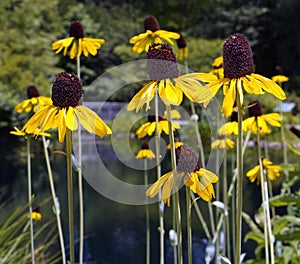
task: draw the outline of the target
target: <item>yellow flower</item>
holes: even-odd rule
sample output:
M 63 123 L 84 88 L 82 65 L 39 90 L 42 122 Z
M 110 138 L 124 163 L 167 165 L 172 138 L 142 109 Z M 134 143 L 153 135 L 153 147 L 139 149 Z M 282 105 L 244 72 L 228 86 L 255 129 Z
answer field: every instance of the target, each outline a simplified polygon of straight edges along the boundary
M 83 91 L 81 82 L 76 75 L 63 72 L 56 76 L 52 89 L 52 98 L 53 104 L 45 107 L 36 112 L 28 121 L 24 126 L 22 130 L 26 133 L 32 134 L 38 127 L 43 131 L 58 128 L 58 133 L 59 141 L 63 142 L 67 128 L 73 131 L 78 129 L 78 120 L 89 133 L 94 133 L 102 138 L 107 134 L 111 134 L 111 130 L 96 113 L 81 104 Z
M 148 135 L 149 136 L 151 136 L 156 130 L 156 125 L 155 116 L 151 115 L 149 115 L 148 118 L 149 122 L 146 123 L 141 125 L 136 131 L 136 134 L 138 138 L 139 139 L 143 138 Z M 160 117 L 159 116 L 158 129 L 159 133 L 161 133 L 163 132 L 168 135 L 169 133 L 168 121 Z M 180 125 L 174 122 L 172 122 L 172 127 L 173 131 L 180 128 Z
M 90 54 L 94 56 L 97 54 L 97 50 L 101 48 L 101 46 L 105 43 L 105 39 L 87 38 L 85 37 L 83 25 L 78 21 L 72 21 L 69 29 L 69 33 L 70 37 L 56 41 L 52 44 L 52 50 L 56 50 L 56 54 L 57 54 L 63 50 L 63 55 L 66 56 L 67 54 L 68 48 L 71 47 L 70 52 L 70 58 L 73 59 L 77 56 L 81 56 L 82 52 L 86 57 Z
M 143 143 L 143 144 L 140 151 L 137 153 L 136 158 L 139 159 L 143 159 L 145 158 L 150 159 L 154 159 L 155 157 L 155 155 L 151 149 L 150 149 L 148 144 L 147 143 Z
M 32 210 L 32 214 L 30 215 L 32 215 L 32 219 L 38 221 L 40 221 L 42 218 L 42 214 L 40 212 L 40 207 L 38 206 Z M 29 218 L 29 213 L 28 216 Z
M 184 59 L 188 59 L 189 52 L 186 42 L 185 38 L 180 33 L 180 38 L 179 38 L 176 40 L 178 49 L 177 54 L 177 60 L 180 61 Z
M 286 82 L 290 79 L 289 78 L 283 75 L 275 75 L 277 76 L 273 76 L 272 79 L 274 82 L 281 83 Z
M 29 134 L 27 133 L 23 130 L 24 129 L 20 130 L 16 127 L 14 127 L 15 131 L 10 131 L 10 134 L 14 134 L 13 135 L 25 137 L 29 135 L 36 136 L 43 136 L 50 137 L 50 134 L 42 131 L 41 129 L 37 128 L 33 131 L 34 132 Z
M 172 121 L 174 119 L 180 119 L 181 117 L 181 116 L 178 110 L 174 109 L 172 109 L 171 112 Z M 167 111 L 165 111 L 164 114 L 163 118 L 166 119 L 167 119 Z
M 221 136 L 228 136 L 226 137 L 233 135 L 231 134 L 238 135 L 238 132 L 237 111 L 234 110 L 231 115 L 230 118 L 230 122 L 227 122 L 221 126 L 218 130 L 218 134 Z
M 144 86 L 132 99 L 129 103 L 127 107 L 128 110 L 136 110 L 137 113 L 146 103 L 146 111 L 150 109 L 150 104 L 157 90 L 160 97 L 164 104 L 169 105 L 180 105 L 183 99 L 183 94 L 185 94 L 190 101 L 197 102 L 197 100 L 194 96 L 195 93 L 199 91 L 209 95 L 211 93 L 198 81 L 208 82 L 216 80 L 216 76 L 211 74 L 199 73 L 192 73 L 180 76 L 179 73 L 176 58 L 170 46 L 166 44 L 155 44 L 151 45 L 147 54 L 147 66 L 150 77 L 152 81 Z
M 210 73 L 215 75 L 219 79 L 223 78 L 224 76 L 223 62 L 223 58 L 224 57 L 220 56 L 216 58 L 215 58 L 212 64 L 213 68 L 214 69 L 210 71 Z
M 212 184 L 218 182 L 218 177 L 213 173 L 200 167 L 200 164 L 198 160 L 198 155 L 191 149 L 186 145 L 184 144 L 176 149 L 176 159 L 177 163 L 176 180 L 177 187 L 181 184 L 182 180 L 186 186 L 190 187 L 193 192 L 198 194 L 202 199 L 206 201 L 210 201 L 214 195 L 214 190 Z M 174 176 L 173 171 L 168 172 L 160 178 L 146 191 L 146 195 L 152 198 L 157 195 L 160 190 L 162 190 L 162 198 L 165 204 L 166 202 L 169 207 L 170 205 L 170 199 L 171 193 L 174 187 Z
M 51 98 L 43 96 L 40 96 L 38 90 L 35 86 L 31 85 L 27 87 L 27 91 L 28 99 L 27 99 L 20 103 L 15 106 L 15 110 L 19 113 L 24 112 L 28 113 L 32 111 L 35 112 L 39 109 L 44 107 L 45 106 L 52 104 L 52 102 Z
M 218 68 L 222 67 L 223 63 L 223 56 L 217 56 L 219 57 L 215 58 L 212 64 L 212 65 L 214 68 Z
M 267 159 L 266 158 L 262 158 L 262 162 L 263 168 L 264 169 L 267 171 L 268 176 L 270 180 L 274 180 L 280 176 L 281 167 L 278 165 L 273 165 L 273 163 Z M 257 181 L 257 185 L 261 184 L 260 183 L 260 166 L 258 165 L 248 171 L 246 175 L 252 183 L 255 181 Z
M 235 143 L 233 142 L 235 141 L 233 141 L 228 138 L 220 138 L 222 137 L 219 138 L 215 140 L 211 143 L 211 148 L 214 149 L 218 149 L 216 148 L 223 149 L 231 149 L 233 148 Z
M 174 145 L 175 149 L 176 149 L 182 146 L 183 144 L 183 142 L 179 141 L 175 141 L 174 143 L 175 147 Z M 171 149 L 171 145 L 169 143 L 166 148 L 169 150 Z
M 243 104 L 244 100 L 243 90 L 251 94 L 264 94 L 265 92 L 269 93 L 282 100 L 286 99 L 286 95 L 279 85 L 278 85 L 273 81 L 261 75 L 253 73 L 254 68 L 252 52 L 247 38 L 241 34 L 236 34 L 231 36 L 224 42 L 223 51 L 223 57 L 224 77 L 214 82 L 207 84 L 207 87 L 211 92 L 210 96 L 204 95 L 199 91 L 195 97 L 206 106 L 216 94 L 220 88 L 223 88 L 224 100 L 223 98 L 222 111 L 224 116 L 229 116 L 232 112 L 237 96 L 241 104 Z
M 248 105 L 252 105 L 249 109 L 249 115 L 250 117 L 244 120 L 242 125 L 245 132 L 250 130 L 251 132 L 255 134 L 260 133 L 258 134 L 263 135 L 271 133 L 271 131 L 268 125 L 279 127 L 282 125 L 280 123 L 281 119 L 280 115 L 277 113 L 272 113 L 263 115 L 260 103 L 256 100 L 257 101 L 251 101 Z
M 215 196 L 214 188 L 213 187 L 212 183 L 217 183 L 218 181 L 218 177 L 214 173 L 209 171 L 202 168 L 201 169 L 190 174 L 190 176 L 186 182 L 185 181 L 185 185 L 190 187 L 190 189 L 205 201 L 211 201 Z
M 153 16 L 147 16 L 144 21 L 145 32 L 131 38 L 130 40 L 130 44 L 134 44 L 132 48 L 134 52 L 141 53 L 144 51 L 148 51 L 150 45 L 154 43 L 162 43 L 166 42 L 170 44 L 170 45 L 174 45 L 174 42 L 171 40 L 180 38 L 180 34 L 163 30 L 160 29 L 157 19 Z

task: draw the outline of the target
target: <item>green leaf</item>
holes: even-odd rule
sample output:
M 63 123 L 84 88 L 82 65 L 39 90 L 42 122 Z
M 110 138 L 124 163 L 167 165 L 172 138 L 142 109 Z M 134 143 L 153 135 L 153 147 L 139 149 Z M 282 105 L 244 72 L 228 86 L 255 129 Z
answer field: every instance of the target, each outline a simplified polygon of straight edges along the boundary
M 284 194 L 286 195 L 281 195 L 270 198 L 269 203 L 271 208 L 272 207 L 286 206 L 291 205 L 300 205 L 300 197 L 292 194 Z
M 279 234 L 275 235 L 276 240 L 288 242 L 289 241 L 299 241 L 300 239 L 300 230 L 294 231 L 296 230 L 289 230 L 289 231 L 283 234 Z
M 293 144 L 287 141 L 286 142 L 286 143 L 289 147 L 291 151 L 295 153 L 295 154 L 300 156 L 300 150 L 294 147 Z
M 260 233 L 252 231 L 249 231 L 246 235 L 244 239 L 244 241 L 248 241 L 246 240 L 251 239 L 255 241 L 259 244 L 264 243 L 264 237 L 262 233 L 260 231 Z

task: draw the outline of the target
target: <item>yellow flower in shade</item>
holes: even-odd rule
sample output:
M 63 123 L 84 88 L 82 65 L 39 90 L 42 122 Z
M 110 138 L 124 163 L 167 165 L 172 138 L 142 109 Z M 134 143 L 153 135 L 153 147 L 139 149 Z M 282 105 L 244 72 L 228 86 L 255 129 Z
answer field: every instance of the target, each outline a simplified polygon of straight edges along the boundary
M 183 144 L 184 143 L 180 141 L 176 141 L 175 139 L 174 145 L 175 149 L 176 149 L 182 146 Z M 169 143 L 166 148 L 169 150 L 171 149 L 171 145 Z
M 176 119 L 180 119 L 181 117 L 181 116 L 178 110 L 174 109 L 173 110 L 172 108 L 171 113 L 172 120 Z M 165 111 L 164 114 L 163 118 L 166 119 L 167 119 L 167 111 Z
M 179 72 L 176 58 L 171 47 L 167 44 L 152 44 L 147 53 L 147 64 L 148 72 L 152 81 L 144 86 L 132 99 L 129 103 L 127 107 L 128 110 L 136 110 L 137 113 L 146 103 L 146 111 L 150 109 L 150 103 L 154 96 L 157 90 L 160 97 L 164 104 L 169 105 L 180 105 L 183 99 L 183 92 L 187 97 L 188 99 L 194 102 L 198 102 L 194 95 L 197 91 L 203 91 L 203 93 L 209 94 L 210 92 L 198 81 L 208 82 L 216 80 L 216 76 L 208 73 L 192 73 L 180 76 L 179 77 Z
M 216 94 L 220 88 L 223 88 L 224 100 L 223 98 L 222 111 L 224 116 L 230 116 L 232 112 L 237 96 L 242 105 L 244 101 L 244 89 L 247 93 L 254 94 L 260 94 L 269 93 L 282 100 L 286 99 L 286 95 L 279 85 L 272 80 L 258 74 L 253 73 L 254 69 L 253 58 L 252 51 L 248 40 L 243 34 L 234 34 L 227 39 L 224 43 L 223 50 L 223 57 L 224 77 L 214 82 L 207 84 L 207 87 L 211 92 L 210 96 L 204 95 L 199 92 L 196 96 L 199 102 L 203 102 L 205 107 Z
M 141 53 L 144 51 L 147 52 L 149 48 L 150 45 L 154 43 L 169 43 L 170 45 L 174 45 L 174 43 L 172 39 L 178 39 L 180 38 L 180 34 L 163 30 L 161 30 L 158 22 L 155 16 L 147 16 L 144 20 L 144 24 L 145 32 L 131 38 L 130 40 L 130 44 L 134 44 L 132 48 L 134 52 Z
M 146 136 L 151 136 L 156 130 L 156 125 L 155 116 L 153 115 L 149 115 L 148 118 L 148 122 L 144 124 L 143 124 L 136 130 L 136 134 L 138 138 L 139 139 L 143 138 Z M 168 121 L 159 116 L 158 129 L 159 133 L 161 133 L 163 132 L 168 135 L 169 133 Z M 173 131 L 180 128 L 180 125 L 174 122 L 172 122 L 172 127 Z
M 140 151 L 137 153 L 136 158 L 139 159 L 154 159 L 155 157 L 155 155 L 151 149 L 150 149 L 148 144 L 147 143 L 143 143 L 143 144 Z
M 218 79 L 220 79 L 224 77 L 223 61 L 223 57 L 222 56 L 218 56 L 220 57 L 215 58 L 212 64 L 213 68 L 214 69 L 210 71 L 210 73 L 216 75 Z
M 186 42 L 185 38 L 180 33 L 180 38 L 176 40 L 178 49 L 177 54 L 177 60 L 180 61 L 184 59 L 188 59 L 189 52 Z
M 42 217 L 42 214 L 40 212 L 40 207 L 38 206 L 32 210 L 32 219 L 37 221 L 41 221 Z M 28 216 L 29 218 L 29 215 Z
M 26 133 L 32 134 L 38 127 L 43 131 L 58 128 L 58 137 L 60 142 L 63 142 L 67 128 L 73 131 L 78 129 L 78 120 L 89 133 L 94 133 L 100 137 L 103 137 L 108 134 L 111 134 L 111 130 L 96 113 L 81 104 L 82 102 L 82 98 L 83 92 L 81 80 L 76 75 L 63 72 L 58 74 L 55 79 L 52 89 L 52 100 L 53 104 L 45 107 L 36 112 L 28 121 L 24 126 L 22 130 Z
M 218 138 L 214 140 L 211 144 L 211 148 L 214 149 L 226 149 L 228 150 L 233 148 L 235 144 L 232 140 L 223 136 L 219 136 Z
M 244 120 L 242 125 L 245 132 L 250 130 L 251 132 L 255 134 L 260 133 L 258 134 L 263 135 L 271 133 L 271 130 L 268 125 L 276 127 L 281 127 L 281 122 L 280 124 L 281 119 L 280 115 L 277 113 L 264 114 L 262 113 L 262 109 L 260 104 L 256 99 L 255 101 L 251 101 L 249 104 L 249 118 L 248 118 Z
M 198 155 L 190 148 L 184 144 L 176 149 L 176 160 L 177 164 L 176 179 L 174 179 L 174 175 L 172 171 L 166 173 L 160 178 L 146 191 L 146 195 L 152 198 L 159 193 L 160 190 L 162 190 L 162 198 L 165 204 L 166 202 L 169 207 L 170 205 L 170 198 L 174 185 L 178 187 L 183 182 L 186 186 L 190 187 L 192 191 L 198 194 L 202 199 L 206 201 L 210 201 L 214 196 L 214 190 L 212 184 L 218 182 L 218 177 L 213 173 L 200 167 L 200 164 L 198 160 Z
M 31 85 L 27 87 L 27 93 L 28 99 L 27 99 L 20 103 L 15 106 L 15 110 L 19 113 L 24 112 L 28 113 L 32 111 L 32 112 L 36 112 L 39 109 L 44 107 L 45 106 L 52 104 L 52 101 L 50 97 L 40 96 L 38 89 L 35 86 Z
M 52 44 L 52 50 L 56 50 L 56 54 L 60 53 L 63 49 L 63 55 L 66 56 L 67 54 L 68 48 L 71 47 L 70 52 L 70 58 L 73 59 L 77 56 L 81 56 L 82 52 L 86 58 L 90 54 L 94 56 L 98 53 L 97 52 L 105 42 L 105 39 L 87 38 L 85 36 L 84 29 L 82 24 L 78 21 L 72 21 L 70 25 L 69 32 L 69 37 L 67 38 L 56 41 Z
M 41 131 L 41 129 L 37 128 L 32 132 L 34 133 L 29 134 L 24 131 L 23 129 L 21 130 L 20 130 L 16 127 L 14 127 L 15 130 L 14 131 L 10 131 L 10 135 L 11 134 L 18 136 L 26 137 L 27 136 L 43 136 L 50 137 L 50 134 L 45 132 Z
M 280 175 L 281 167 L 278 165 L 273 165 L 273 163 L 267 159 L 266 158 L 262 158 L 262 161 L 263 169 L 266 170 L 268 176 L 270 180 L 274 180 L 278 178 Z M 246 175 L 252 183 L 256 181 L 258 186 L 260 183 L 260 166 L 258 165 L 248 171 Z
M 275 75 L 277 76 L 273 76 L 272 79 L 274 82 L 281 83 L 287 82 L 289 79 L 289 78 L 283 75 Z
M 229 136 L 233 135 L 231 134 L 238 135 L 238 122 L 237 111 L 234 110 L 231 115 L 230 117 L 230 121 L 222 125 L 218 130 L 218 134 L 221 136 Z

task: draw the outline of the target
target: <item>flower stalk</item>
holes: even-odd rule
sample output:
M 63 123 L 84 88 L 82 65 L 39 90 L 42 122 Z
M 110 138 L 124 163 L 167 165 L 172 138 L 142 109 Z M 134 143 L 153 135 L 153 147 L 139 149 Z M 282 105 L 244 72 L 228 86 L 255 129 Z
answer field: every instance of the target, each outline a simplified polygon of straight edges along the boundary
M 62 258 L 62 263 L 65 264 L 66 264 L 65 248 L 61 222 L 60 215 L 60 211 L 58 198 L 56 195 L 55 190 L 53 177 L 51 168 L 49 156 L 45 136 L 42 136 L 43 145 L 46 164 L 49 179 L 51 194 L 52 194 L 53 204 L 55 211 L 56 219 L 57 223 L 58 233 L 60 243 Z
M 178 244 L 177 248 L 178 252 L 178 263 L 181 264 L 183 263 L 182 248 L 182 243 L 181 222 L 180 203 L 178 185 L 179 182 L 177 177 L 176 168 L 175 143 L 174 145 L 174 135 L 172 127 L 171 105 L 166 105 L 167 115 L 168 124 L 169 130 L 169 136 L 171 155 L 171 162 L 174 180 L 174 198 L 175 202 L 174 206 L 175 210 L 176 226 L 177 230 L 177 238 Z
M 191 219 L 191 192 L 190 187 L 187 186 L 186 189 L 186 201 L 187 219 L 187 235 L 188 253 L 188 264 L 192 264 L 192 236 Z
M 33 227 L 32 208 L 32 192 L 31 185 L 32 187 L 31 180 L 31 167 L 30 148 L 30 137 L 27 137 L 27 167 L 28 185 L 28 201 L 29 211 L 30 229 L 30 234 L 31 246 L 31 250 L 32 264 L 36 263 L 35 262 L 35 257 L 34 250 L 35 252 L 34 241 L 34 232 Z
M 146 264 L 150 264 L 150 216 L 148 200 L 148 196 L 146 196 L 145 212 L 146 216 Z M 147 164 L 147 160 L 145 157 L 144 162 L 144 182 L 145 186 L 148 186 L 148 171 L 147 173 L 148 168 Z
M 68 203 L 69 223 L 69 238 L 70 258 L 70 264 L 75 264 L 74 239 L 74 218 L 73 211 L 74 213 L 73 198 L 73 188 L 72 167 L 72 134 L 71 130 L 67 128 L 66 131 L 66 147 L 67 167 L 68 188 Z

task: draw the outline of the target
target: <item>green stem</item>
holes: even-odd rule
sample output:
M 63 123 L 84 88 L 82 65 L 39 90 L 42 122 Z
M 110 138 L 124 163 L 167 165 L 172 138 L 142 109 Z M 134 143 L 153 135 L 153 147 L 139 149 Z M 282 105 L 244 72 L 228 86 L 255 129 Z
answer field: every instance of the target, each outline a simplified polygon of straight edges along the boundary
M 34 241 L 33 220 L 32 217 L 32 199 L 31 180 L 31 167 L 30 148 L 30 137 L 27 137 L 27 167 L 28 185 L 28 203 L 29 209 L 30 227 L 30 232 L 31 246 L 31 250 L 32 264 L 36 263 L 35 262 L 35 257 L 34 250 L 35 252 Z
M 150 264 L 150 215 L 149 210 L 148 197 L 146 197 L 145 214 L 146 212 L 146 264 Z M 148 186 L 148 178 L 147 163 L 147 159 L 144 159 L 144 182 L 145 186 Z
M 60 216 L 60 209 L 58 208 L 58 204 L 59 202 L 55 192 L 54 182 L 51 168 L 49 156 L 46 141 L 45 136 L 42 136 L 42 137 L 44 152 L 48 174 L 50 186 L 55 212 L 57 222 L 58 232 L 60 242 L 62 257 L 62 263 L 65 264 L 66 264 L 66 260 L 64 242 L 62 228 Z
M 79 263 L 82 264 L 83 262 L 83 258 L 84 238 L 84 213 L 83 192 L 82 171 L 82 151 L 81 130 L 81 125 L 79 125 L 78 128 L 78 167 L 79 167 L 77 171 L 78 175 L 78 180 L 79 200 Z M 80 74 L 80 56 L 77 55 L 76 59 L 77 74 L 80 80 Z
M 171 107 L 170 105 L 166 105 L 168 123 L 169 135 L 170 146 L 171 154 L 171 161 L 172 169 L 174 180 L 174 198 L 175 202 L 174 206 L 175 210 L 176 224 L 177 230 L 178 244 L 177 248 L 178 252 L 178 263 L 181 264 L 183 263 L 182 248 L 182 243 L 181 222 L 180 203 L 178 186 L 180 181 L 179 181 L 177 177 L 176 166 L 175 145 L 174 140 L 174 136 L 172 124 Z
M 231 250 L 230 245 L 230 229 L 229 225 L 228 208 L 228 204 L 227 187 L 228 189 L 227 182 L 227 152 L 226 150 L 224 155 L 223 170 L 223 198 L 225 211 L 224 212 L 225 216 L 224 235 L 226 241 L 224 244 L 224 254 L 230 259 L 231 259 L 231 255 L 230 250 Z
M 73 199 L 73 188 L 72 167 L 72 132 L 71 130 L 67 128 L 66 131 L 66 146 L 67 166 L 68 187 L 68 202 L 69 222 L 69 233 L 70 253 L 70 264 L 75 264 L 74 247 L 74 217 L 73 212 L 74 214 Z
M 241 103 L 239 97 L 237 97 L 238 115 L 238 127 L 237 150 L 237 181 L 236 208 L 236 243 L 235 262 L 233 263 L 239 264 L 240 262 L 241 249 L 242 237 L 242 216 L 243 194 L 243 158 L 242 147 L 243 133 L 242 126 L 243 108 Z
M 186 201 L 187 219 L 187 234 L 188 252 L 188 264 L 192 264 L 192 237 L 191 220 L 191 192 L 190 187 L 186 187 Z
M 155 112 L 156 132 L 155 140 L 156 152 L 156 161 L 157 178 L 158 180 L 161 176 L 160 153 L 160 133 L 158 127 L 159 122 L 158 103 L 158 94 L 156 89 L 155 98 Z M 159 193 L 159 201 L 158 205 L 159 215 L 159 223 L 160 243 L 160 264 L 163 264 L 164 262 L 164 220 L 163 211 L 161 208 L 161 204 L 163 203 L 161 195 L 161 190 Z

